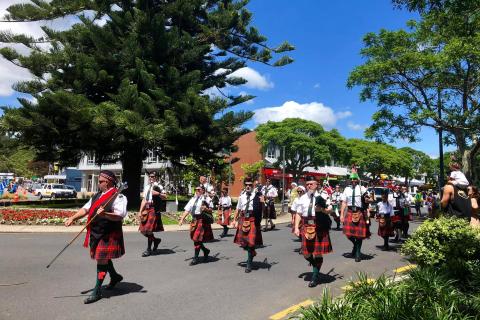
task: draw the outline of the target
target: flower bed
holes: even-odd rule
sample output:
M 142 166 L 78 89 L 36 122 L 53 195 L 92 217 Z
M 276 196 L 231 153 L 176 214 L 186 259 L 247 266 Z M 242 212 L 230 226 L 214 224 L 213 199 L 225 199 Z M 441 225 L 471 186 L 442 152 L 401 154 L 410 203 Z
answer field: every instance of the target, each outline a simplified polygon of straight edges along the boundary
M 0 209 L 0 217 L 1 215 L 0 223 L 5 224 L 29 224 L 27 225 L 36 224 L 63 224 L 66 219 L 76 213 L 76 211 L 70 210 L 62 210 L 40 209 L 37 210 L 33 209 Z
M 42 209 L 16 209 L 6 208 L 4 209 L 0 209 L 0 224 L 8 224 L 12 225 L 16 224 L 23 225 L 63 225 L 67 218 L 73 215 L 78 211 L 74 210 L 64 210 Z M 129 213 L 127 217 L 124 218 L 123 225 L 139 225 L 135 213 Z M 164 215 L 162 218 L 164 224 L 174 224 L 178 223 L 176 220 Z M 86 220 L 86 217 L 76 221 L 75 224 L 80 225 L 85 224 Z

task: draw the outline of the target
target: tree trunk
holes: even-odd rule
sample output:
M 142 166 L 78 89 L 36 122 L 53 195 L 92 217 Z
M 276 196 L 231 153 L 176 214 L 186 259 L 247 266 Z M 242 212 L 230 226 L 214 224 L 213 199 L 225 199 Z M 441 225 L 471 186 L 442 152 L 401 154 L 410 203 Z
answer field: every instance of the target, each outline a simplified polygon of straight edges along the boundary
M 143 162 L 143 148 L 141 143 L 136 144 L 132 143 L 133 144 L 127 144 L 122 156 L 123 176 L 123 180 L 128 183 L 128 189 L 123 193 L 127 196 L 128 202 L 128 208 L 134 210 L 138 210 L 141 201 L 140 196 L 140 189 L 141 177 Z

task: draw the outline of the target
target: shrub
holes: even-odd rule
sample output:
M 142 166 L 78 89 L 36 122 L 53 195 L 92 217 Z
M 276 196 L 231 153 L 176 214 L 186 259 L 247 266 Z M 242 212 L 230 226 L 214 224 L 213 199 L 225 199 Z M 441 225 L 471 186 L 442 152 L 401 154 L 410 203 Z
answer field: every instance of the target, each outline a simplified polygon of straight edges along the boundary
M 422 266 L 439 266 L 443 264 L 463 264 L 468 261 L 474 260 L 480 258 L 480 234 L 479 230 L 472 228 L 466 220 L 453 217 L 442 217 L 440 218 L 424 222 L 406 242 L 401 249 L 402 253 L 411 257 L 417 263 Z

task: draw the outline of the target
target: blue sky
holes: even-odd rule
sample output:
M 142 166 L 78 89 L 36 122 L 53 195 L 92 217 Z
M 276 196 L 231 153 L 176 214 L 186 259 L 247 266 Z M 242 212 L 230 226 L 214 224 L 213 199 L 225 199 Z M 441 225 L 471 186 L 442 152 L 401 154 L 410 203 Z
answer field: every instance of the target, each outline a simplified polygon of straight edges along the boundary
M 249 67 L 238 72 L 249 82 L 242 87 L 228 89 L 233 93 L 246 93 L 258 96 L 253 101 L 237 106 L 234 110 L 251 110 L 256 113 L 253 119 L 246 124 L 253 129 L 260 123 L 269 120 L 280 120 L 286 117 L 301 116 L 318 122 L 328 129 L 337 128 L 345 137 L 363 137 L 363 130 L 372 122 L 371 117 L 377 107 L 374 102 L 359 102 L 359 88 L 346 89 L 346 81 L 350 71 L 362 62 L 359 52 L 363 46 L 362 39 L 367 32 L 377 32 L 382 28 L 394 30 L 404 28 L 408 20 L 416 18 L 415 14 L 393 8 L 390 0 L 371 0 L 365 1 L 351 0 L 337 1 L 315 0 L 252 0 L 248 6 L 253 15 L 253 25 L 269 39 L 268 44 L 275 46 L 286 40 L 297 48 L 289 54 L 296 60 L 293 64 L 280 68 L 275 68 L 256 63 L 249 63 Z M 17 105 L 16 96 L 9 88 L 9 82 L 21 80 L 24 75 L 17 69 L 13 69 L 7 65 L 5 61 L 0 61 L 0 105 Z M 408 145 L 432 156 L 438 156 L 438 139 L 433 130 L 422 130 L 422 142 L 414 144 L 398 141 L 394 144 L 399 147 Z M 24 32 L 40 33 L 38 26 L 22 26 L 14 27 Z M 0 16 L 7 5 L 21 0 L 8 0 L 0 4 Z

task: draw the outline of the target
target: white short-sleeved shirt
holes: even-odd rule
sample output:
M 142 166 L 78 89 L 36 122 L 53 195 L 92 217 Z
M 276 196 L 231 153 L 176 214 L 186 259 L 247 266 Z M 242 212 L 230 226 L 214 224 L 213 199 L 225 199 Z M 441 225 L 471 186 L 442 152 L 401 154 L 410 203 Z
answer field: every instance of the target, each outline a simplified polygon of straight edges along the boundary
M 381 214 L 390 216 L 393 215 L 393 206 L 388 202 L 389 201 L 385 202 L 382 201 L 378 203 L 378 213 Z
M 451 180 L 452 179 L 454 184 L 463 185 L 469 185 L 469 183 L 465 175 L 460 171 L 452 171 L 450 175 Z
M 240 211 L 244 211 L 249 210 L 247 211 L 253 210 L 253 200 L 255 196 L 256 195 L 252 192 L 251 191 L 250 198 L 250 202 L 248 202 L 248 196 L 247 192 L 245 192 L 241 194 L 238 200 L 236 209 Z M 247 202 L 248 204 L 248 209 L 247 206 Z
M 321 195 L 317 192 L 316 191 L 313 195 L 314 198 L 312 203 L 311 199 L 311 195 L 307 192 L 298 199 L 296 207 L 296 212 L 303 217 L 308 217 L 308 210 L 310 206 L 312 207 L 311 214 L 312 217 L 315 216 L 315 197 Z
M 278 196 L 278 192 L 276 188 L 272 185 L 268 185 L 270 186 L 263 187 L 262 192 L 263 195 L 270 198 L 276 198 Z
M 123 194 L 119 194 L 115 199 L 112 204 L 112 214 L 115 215 L 125 218 L 128 214 L 127 209 L 127 198 Z M 82 208 L 86 210 L 87 212 L 89 211 L 92 204 L 92 197 Z M 110 190 L 110 189 L 105 192 L 104 192 L 100 195 L 102 196 L 107 192 Z
M 350 186 L 346 187 L 343 193 L 341 200 L 346 202 L 347 207 L 348 206 L 354 206 L 360 208 L 362 207 L 362 195 L 367 191 L 365 187 L 356 184 L 355 189 L 355 203 L 352 202 L 353 192 L 353 188 Z
M 191 198 L 185 207 L 184 210 L 191 213 L 193 215 L 198 215 L 202 214 L 201 209 L 201 207 L 204 201 L 207 202 L 209 208 L 213 208 L 213 204 L 211 200 L 208 196 L 202 195 L 198 196 L 195 196 Z M 192 212 L 194 208 L 193 208 L 195 204 L 195 210 L 196 211 Z
M 297 212 L 297 210 L 298 202 L 300 198 L 298 196 L 293 202 L 293 204 L 292 202 L 290 209 L 291 207 L 292 212 Z
M 162 185 L 161 185 L 156 182 L 152 183 L 154 184 L 149 184 L 147 187 L 145 195 L 145 201 L 148 202 L 153 202 L 153 197 L 152 190 L 153 192 L 153 187 L 157 186 L 160 190 L 161 195 L 162 194 L 166 194 L 166 193 Z
M 342 195 L 344 195 L 340 192 L 334 192 L 331 197 L 332 201 L 332 205 L 333 204 L 339 205 L 342 200 Z
M 231 207 L 232 203 L 231 202 L 231 197 L 227 195 L 228 196 L 224 196 L 220 197 L 219 201 L 219 205 L 222 207 Z
M 206 193 L 212 193 L 210 192 L 214 191 L 214 189 L 212 185 L 208 183 L 204 183 L 203 186 L 205 189 Z

